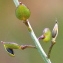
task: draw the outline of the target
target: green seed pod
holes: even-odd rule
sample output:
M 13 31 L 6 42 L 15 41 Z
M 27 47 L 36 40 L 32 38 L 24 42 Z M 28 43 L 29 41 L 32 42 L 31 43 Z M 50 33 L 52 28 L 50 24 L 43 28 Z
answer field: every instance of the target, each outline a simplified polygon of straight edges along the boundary
M 16 43 L 9 42 L 5 42 L 1 41 L 3 44 L 5 49 L 9 55 L 13 57 L 14 56 L 15 56 L 13 49 L 20 49 L 20 46 Z
M 15 12 L 16 16 L 18 19 L 26 21 L 30 16 L 30 11 L 24 4 L 20 4 L 17 8 Z
M 50 41 L 51 37 L 51 32 L 49 28 L 45 28 L 43 31 L 42 35 L 39 37 L 38 36 L 38 40 L 42 40 L 41 39 L 45 42 L 46 42 Z
M 43 31 L 43 34 L 45 38 L 44 37 L 43 41 L 46 42 L 50 41 L 51 37 L 51 32 L 49 28 L 45 28 Z
M 4 44 L 6 48 L 17 49 L 19 49 L 20 46 L 16 43 L 9 42 L 5 42 Z
M 11 42 L 5 42 L 1 41 L 2 45 L 3 44 L 6 51 L 10 56 L 14 57 L 15 56 L 14 51 L 14 49 L 18 49 L 22 50 L 28 48 L 37 48 L 35 46 L 29 45 L 18 45 L 17 43 Z

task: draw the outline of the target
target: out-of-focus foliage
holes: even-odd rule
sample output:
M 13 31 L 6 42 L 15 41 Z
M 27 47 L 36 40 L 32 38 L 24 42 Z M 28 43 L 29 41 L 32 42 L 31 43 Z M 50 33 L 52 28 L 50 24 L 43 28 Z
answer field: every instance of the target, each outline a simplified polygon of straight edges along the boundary
M 50 28 L 52 30 L 53 27 L 55 23 L 55 19 L 57 18 L 59 27 L 59 34 L 56 41 L 57 41 L 53 49 L 52 48 L 51 59 L 52 63 L 59 63 L 63 61 L 63 55 L 62 57 L 63 53 L 63 1 L 61 0 L 18 0 L 20 1 L 26 5 L 30 10 L 31 11 L 31 15 L 29 19 L 32 27 L 37 37 L 41 35 L 43 29 L 46 27 Z M 34 45 L 33 41 L 30 36 L 26 27 L 20 20 L 16 18 L 15 14 L 15 10 L 16 8 L 12 0 L 0 0 L 0 40 L 5 41 L 15 42 L 17 43 L 18 41 L 18 44 L 32 44 Z M 15 50 L 16 57 L 11 58 L 13 57 L 8 56 L 3 47 L 1 43 L 0 44 L 0 63 L 44 63 L 44 62 L 40 55 L 36 49 L 27 49 L 23 51 L 18 50 L 18 51 Z M 40 42 L 44 49 L 47 54 L 48 51 L 48 47 L 49 49 L 50 42 L 46 44 L 44 42 L 40 41 Z

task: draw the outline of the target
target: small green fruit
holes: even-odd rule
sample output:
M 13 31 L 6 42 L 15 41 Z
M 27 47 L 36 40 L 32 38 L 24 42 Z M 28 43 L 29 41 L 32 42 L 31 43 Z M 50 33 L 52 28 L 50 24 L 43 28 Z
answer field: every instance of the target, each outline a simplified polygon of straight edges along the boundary
M 51 38 L 51 32 L 49 28 L 45 28 L 43 31 L 42 35 L 37 39 L 40 40 L 42 39 L 44 43 L 45 42 L 49 42 Z
M 4 46 L 5 49 L 10 56 L 14 57 L 15 56 L 13 48 L 14 49 L 20 49 L 20 46 L 16 43 L 9 42 L 5 42 L 1 41 L 1 42 Z
M 24 4 L 20 4 L 17 8 L 15 12 L 16 14 L 16 16 L 18 19 L 26 21 L 30 16 L 30 11 Z
M 49 28 L 45 28 L 43 31 L 43 35 L 46 37 L 42 40 L 45 42 L 46 42 L 50 41 L 51 37 L 51 32 Z
M 19 49 L 21 47 L 16 43 L 8 42 L 4 42 L 4 47 L 12 49 Z

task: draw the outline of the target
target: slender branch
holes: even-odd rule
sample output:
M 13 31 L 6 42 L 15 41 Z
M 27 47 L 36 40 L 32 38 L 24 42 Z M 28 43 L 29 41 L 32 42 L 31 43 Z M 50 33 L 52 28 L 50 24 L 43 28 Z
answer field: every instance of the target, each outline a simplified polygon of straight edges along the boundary
M 52 33 L 52 39 L 50 47 L 48 53 L 48 58 L 50 58 L 51 51 L 53 47 L 56 42 L 56 39 L 58 35 L 58 23 L 56 18 L 56 22 L 53 28 Z
M 48 54 L 48 58 L 50 58 L 50 55 L 53 47 L 55 43 L 53 42 L 51 42 L 51 44 L 49 48 Z
M 37 38 L 30 24 L 28 20 L 25 22 L 24 21 L 25 24 L 28 28 L 28 30 L 36 46 L 36 47 L 40 53 L 41 55 L 41 56 L 45 62 L 46 63 L 51 63 L 50 59 L 48 58 L 47 57 L 47 56 L 40 44 L 40 43 Z M 18 5 L 18 1 L 19 0 L 13 0 L 16 6 Z M 15 3 L 16 1 L 17 3 Z
M 26 22 L 29 24 L 27 25 L 24 21 L 25 24 L 28 28 L 30 34 L 36 46 L 36 47 L 41 55 L 43 59 L 45 62 L 46 63 L 51 63 L 50 59 L 48 58 L 41 45 L 40 44 L 40 43 L 37 38 L 30 24 L 28 20 Z

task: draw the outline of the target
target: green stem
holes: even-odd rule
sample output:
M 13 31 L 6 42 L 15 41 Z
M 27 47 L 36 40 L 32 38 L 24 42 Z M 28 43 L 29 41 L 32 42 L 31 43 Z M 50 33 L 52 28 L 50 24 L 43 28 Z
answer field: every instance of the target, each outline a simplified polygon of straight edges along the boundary
M 28 28 L 30 34 L 36 46 L 36 47 L 41 55 L 41 56 L 45 62 L 46 63 L 51 63 L 50 59 L 48 58 L 42 47 L 35 34 L 28 20 L 26 22 L 29 24 L 25 26 L 29 27 Z
M 40 43 L 37 38 L 30 24 L 28 20 L 25 22 L 27 22 L 27 26 L 30 34 L 36 46 L 36 47 L 41 55 L 41 56 L 45 62 L 46 63 L 51 63 L 50 59 L 48 59 L 46 54 L 40 44 Z M 13 0 L 17 8 L 18 2 L 18 0 Z
M 19 1 L 17 0 L 13 0 L 13 3 L 14 1 L 16 8 L 19 4 Z
M 53 47 L 55 43 L 56 42 L 51 42 L 51 43 L 48 53 L 48 58 L 50 58 L 50 55 Z

